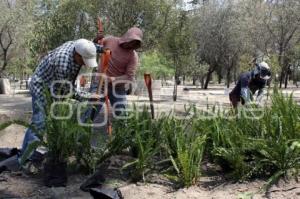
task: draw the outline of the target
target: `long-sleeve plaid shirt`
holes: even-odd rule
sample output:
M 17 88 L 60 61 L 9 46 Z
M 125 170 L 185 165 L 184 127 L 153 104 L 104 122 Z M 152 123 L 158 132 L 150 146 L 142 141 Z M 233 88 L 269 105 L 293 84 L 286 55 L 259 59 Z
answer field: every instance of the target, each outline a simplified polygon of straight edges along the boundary
M 73 86 L 81 66 L 75 63 L 74 56 L 75 51 L 74 46 L 75 41 L 70 41 L 65 43 L 59 47 L 50 52 L 48 55 L 43 58 L 37 67 L 32 77 L 30 84 L 30 89 L 32 94 L 39 100 L 42 105 L 46 105 L 46 101 L 44 93 L 46 88 L 50 89 L 54 81 L 58 80 L 69 81 Z M 55 84 L 55 88 L 52 90 L 56 91 L 61 88 L 59 84 Z M 67 89 L 72 89 L 71 87 Z M 70 91 L 66 91 L 67 93 Z

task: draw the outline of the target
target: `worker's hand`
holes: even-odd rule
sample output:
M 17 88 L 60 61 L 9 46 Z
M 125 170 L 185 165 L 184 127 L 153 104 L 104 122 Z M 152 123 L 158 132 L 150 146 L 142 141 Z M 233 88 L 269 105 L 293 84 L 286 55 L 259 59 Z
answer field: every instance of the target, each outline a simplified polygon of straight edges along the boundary
M 245 106 L 245 107 L 250 108 L 257 108 L 261 106 L 256 102 L 254 101 L 250 101 L 246 103 Z
M 116 79 L 116 77 L 109 77 L 108 75 L 107 79 L 108 77 L 108 82 L 111 83 L 115 81 Z
M 103 33 L 99 33 L 99 31 L 96 36 L 96 38 L 94 38 L 93 42 L 96 43 L 100 43 L 100 42 L 104 37 Z
M 100 100 L 101 96 L 100 98 L 100 95 L 94 93 L 89 96 L 90 100 L 91 101 L 95 101 Z
M 100 45 L 96 43 L 94 43 L 94 44 L 96 48 L 96 52 L 99 53 L 103 53 L 108 50 L 111 50 L 109 48 L 105 47 L 102 45 Z

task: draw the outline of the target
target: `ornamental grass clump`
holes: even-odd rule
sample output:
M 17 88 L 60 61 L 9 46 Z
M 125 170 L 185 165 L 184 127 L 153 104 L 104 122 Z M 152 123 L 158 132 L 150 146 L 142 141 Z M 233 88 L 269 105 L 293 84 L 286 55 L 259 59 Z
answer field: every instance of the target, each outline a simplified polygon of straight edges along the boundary
M 276 181 L 283 176 L 288 176 L 289 172 L 293 174 L 298 172 L 300 165 L 300 150 L 299 146 L 300 140 L 300 108 L 294 100 L 292 94 L 287 96 L 275 89 L 271 99 L 272 103 L 270 107 L 266 107 L 264 115 L 260 122 L 260 129 L 254 137 L 248 140 L 253 140 L 253 144 L 257 151 L 257 155 L 254 157 L 257 164 L 256 170 L 262 171 L 262 173 L 268 174 L 272 177 L 269 178 L 268 185 L 269 185 Z
M 69 99 L 56 103 L 48 98 L 47 105 L 45 112 L 45 118 L 44 127 L 37 132 L 34 126 L 29 126 L 34 130 L 39 139 L 30 143 L 21 158 L 21 164 L 24 164 L 31 156 L 36 149 L 41 146 L 47 148 L 46 160 L 44 164 L 44 172 L 43 170 L 45 186 L 65 186 L 67 181 L 67 170 L 68 162 L 70 157 L 75 157 L 77 164 L 82 166 L 91 171 L 94 166 L 90 161 L 93 151 L 90 144 L 91 134 L 91 128 L 82 126 L 79 124 L 77 116 L 77 102 Z
M 140 180 L 144 181 L 146 180 L 145 176 L 150 170 L 154 168 L 154 157 L 158 154 L 159 150 L 160 140 L 160 132 L 161 124 L 160 120 L 152 120 L 149 111 L 145 106 L 142 111 L 137 111 L 135 107 L 133 116 L 129 118 L 126 122 L 127 126 L 125 130 L 132 136 L 132 141 L 130 145 L 131 150 L 135 159 L 123 166 L 123 170 L 131 167 L 131 177 L 134 182 Z
M 214 158 L 216 162 L 229 171 L 235 179 L 245 179 L 255 177 L 268 177 L 269 180 L 264 188 L 268 187 L 282 176 L 286 176 L 290 173 L 294 174 L 298 172 L 300 164 L 300 151 L 299 147 L 300 139 L 300 108 L 294 100 L 292 94 L 287 96 L 274 89 L 270 106 L 262 107 L 253 106 L 240 109 L 239 114 L 235 115 L 229 119 L 222 117 L 217 117 L 211 120 L 211 124 L 208 136 L 212 143 L 213 147 L 211 154 Z
M 162 129 L 163 143 L 163 147 L 167 152 L 178 177 L 177 179 L 182 185 L 187 187 L 196 184 L 197 181 L 201 174 L 200 168 L 206 141 L 206 135 L 200 132 L 194 127 L 193 123 L 195 120 L 194 118 L 187 120 L 182 119 L 182 120 L 171 117 L 164 121 Z

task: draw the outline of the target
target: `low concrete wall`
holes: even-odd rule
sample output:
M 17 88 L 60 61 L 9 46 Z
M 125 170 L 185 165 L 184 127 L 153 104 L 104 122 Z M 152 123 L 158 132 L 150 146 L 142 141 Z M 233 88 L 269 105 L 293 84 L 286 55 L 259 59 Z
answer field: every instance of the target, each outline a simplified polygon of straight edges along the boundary
M 0 78 L 0 94 L 9 94 L 13 93 L 11 92 L 11 88 L 9 80 L 10 79 Z
M 135 85 L 134 94 L 135 95 L 148 95 L 148 93 L 144 80 L 137 80 Z M 161 90 L 162 86 L 162 81 L 160 80 L 153 80 L 152 82 L 152 86 L 153 94 L 159 92 Z

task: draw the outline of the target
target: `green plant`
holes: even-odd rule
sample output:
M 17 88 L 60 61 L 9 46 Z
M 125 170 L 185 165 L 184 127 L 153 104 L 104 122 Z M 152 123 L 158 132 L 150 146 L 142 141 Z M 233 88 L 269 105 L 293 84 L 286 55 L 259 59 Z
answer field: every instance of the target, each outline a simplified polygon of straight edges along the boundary
M 240 110 L 239 114 L 230 119 L 219 116 L 211 120 L 210 130 L 208 135 L 213 145 L 211 153 L 217 162 L 224 168 L 228 168 L 232 175 L 236 179 L 242 179 L 260 176 L 269 177 L 264 189 L 268 188 L 271 184 L 277 181 L 280 177 L 285 176 L 291 171 L 297 173 L 300 163 L 300 152 L 299 148 L 300 130 L 300 111 L 299 107 L 291 95 L 287 96 L 281 93 L 275 88 L 271 100 L 272 103 L 269 106 L 254 110 L 252 109 L 257 107 L 247 107 Z
M 133 111 L 134 115 L 127 120 L 127 125 L 128 131 L 132 136 L 132 141 L 130 145 L 132 151 L 134 156 L 137 156 L 135 160 L 124 165 L 122 169 L 133 167 L 132 171 L 132 180 L 137 181 L 141 179 L 145 182 L 145 175 L 153 166 L 154 158 L 158 152 L 159 147 L 160 129 L 162 122 L 161 120 L 152 120 L 148 109 L 144 106 L 142 111 L 137 111 L 136 106 Z
M 173 166 L 176 171 L 178 175 L 178 180 L 185 186 L 190 186 L 196 183 L 197 179 L 201 175 L 200 168 L 206 141 L 206 135 L 198 131 L 195 125 L 192 124 L 195 122 L 194 117 L 190 120 L 180 120 L 173 117 L 169 117 L 164 123 L 162 130 L 164 148 L 168 153 Z
M 256 135 L 254 144 L 257 149 L 258 154 L 256 157 L 256 161 L 259 169 L 265 172 L 268 170 L 271 171 L 270 177 L 266 187 L 267 188 L 273 183 L 283 176 L 287 176 L 288 172 L 293 169 L 298 170 L 300 166 L 300 150 L 299 146 L 300 140 L 300 108 L 294 100 L 292 95 L 286 96 L 275 89 L 271 99 L 272 101 L 271 107 L 265 108 L 265 113 L 261 121 L 261 131 Z
M 68 161 L 68 157 L 75 156 L 77 162 L 90 169 L 94 167 L 89 160 L 92 155 L 92 149 L 90 144 L 91 134 L 91 128 L 82 126 L 78 123 L 77 116 L 77 102 L 71 100 L 67 100 L 60 104 L 56 104 L 52 109 L 50 108 L 52 103 L 49 99 L 47 102 L 48 106 L 46 108 L 45 127 L 40 131 L 35 131 L 39 139 L 29 144 L 27 148 L 22 156 L 21 161 L 23 165 L 33 152 L 35 150 L 39 147 L 42 146 L 46 147 L 48 151 L 47 156 L 51 158 L 52 161 L 57 162 L 64 162 Z M 35 129 L 34 125 L 29 128 Z
M 240 123 L 240 120 L 246 120 L 242 117 L 238 119 L 237 116 L 231 116 L 232 118 L 225 117 L 218 113 L 215 117 L 206 121 L 209 142 L 211 143 L 210 149 L 208 151 L 210 157 L 217 163 L 222 167 L 225 172 L 229 171 L 232 177 L 236 179 L 243 178 L 249 171 L 249 164 L 247 166 L 245 153 L 250 150 L 244 133 L 246 133 L 249 126 L 249 124 L 244 121 Z
M 97 165 L 100 164 L 112 156 L 122 152 L 123 150 L 130 149 L 133 154 L 134 160 L 129 162 L 122 167 L 122 171 L 129 170 L 133 181 L 141 180 L 145 181 L 145 176 L 148 171 L 153 167 L 153 159 L 156 155 L 158 151 L 159 143 L 158 145 L 159 140 L 161 124 L 160 120 L 152 120 L 148 109 L 144 106 L 141 111 L 134 105 L 132 110 L 126 112 L 125 119 L 117 120 L 113 120 L 113 132 L 111 137 L 108 142 L 104 143 L 103 147 L 98 149 L 98 153 L 94 153 L 94 158 L 97 163 Z

